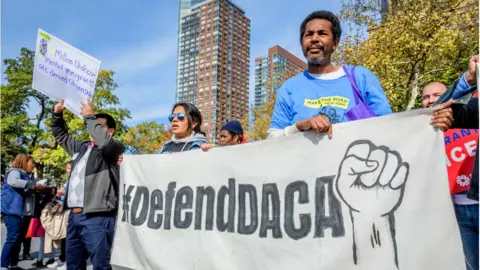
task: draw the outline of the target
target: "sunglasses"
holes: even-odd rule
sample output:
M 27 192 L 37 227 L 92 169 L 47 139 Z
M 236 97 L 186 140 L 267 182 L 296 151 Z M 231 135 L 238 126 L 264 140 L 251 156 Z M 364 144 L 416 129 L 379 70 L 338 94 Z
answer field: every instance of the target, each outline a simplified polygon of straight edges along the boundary
M 168 120 L 171 122 L 173 121 L 175 117 L 180 121 L 183 121 L 185 118 L 185 114 L 183 113 L 176 113 L 178 114 L 173 113 L 168 116 Z

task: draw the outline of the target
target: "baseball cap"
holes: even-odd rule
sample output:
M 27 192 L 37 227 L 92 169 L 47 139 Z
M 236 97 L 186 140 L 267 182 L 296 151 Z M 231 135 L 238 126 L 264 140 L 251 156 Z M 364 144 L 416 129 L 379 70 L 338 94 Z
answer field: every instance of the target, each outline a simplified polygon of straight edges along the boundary
M 224 130 L 228 131 L 234 134 L 243 135 L 243 130 L 242 126 L 240 122 L 236 120 L 234 120 L 225 124 L 221 129 L 221 131 Z

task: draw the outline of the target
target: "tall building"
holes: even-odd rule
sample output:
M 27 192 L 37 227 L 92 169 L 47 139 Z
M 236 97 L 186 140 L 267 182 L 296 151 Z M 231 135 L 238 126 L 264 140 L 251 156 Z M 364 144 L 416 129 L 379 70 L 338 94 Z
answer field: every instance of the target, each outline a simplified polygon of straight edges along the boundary
M 186 14 L 191 12 L 192 7 L 203 2 L 208 1 L 206 0 L 180 0 L 179 17 L 179 27 L 181 24 L 181 18 Z M 181 30 L 181 28 L 178 29 Z
M 178 36 L 177 41 L 178 45 L 177 52 L 177 69 L 176 86 L 177 84 L 176 99 L 178 103 L 178 96 L 179 74 L 179 70 L 180 65 L 179 64 L 181 56 L 182 51 L 185 46 L 183 41 L 187 39 L 186 38 L 182 36 L 182 25 L 183 21 L 182 18 L 186 15 L 191 13 L 193 7 L 206 1 L 208 0 L 179 0 L 179 6 L 178 29 Z M 198 35 L 191 35 L 192 39 L 194 37 L 198 37 Z
M 276 91 L 281 85 L 281 77 L 287 75 L 296 75 L 307 69 L 307 64 L 283 48 L 277 45 L 269 49 L 267 56 L 261 57 L 255 59 L 255 95 L 254 106 L 257 107 L 269 101 L 271 91 Z M 266 85 L 271 79 L 271 85 Z
M 250 20 L 245 16 L 245 12 L 239 7 L 229 0 L 210 0 L 191 5 L 189 10 L 180 10 L 179 47 L 177 65 L 177 78 L 176 101 L 193 103 L 201 110 L 204 122 L 202 128 L 211 142 L 216 143 L 219 128 L 228 121 L 243 118 L 248 112 L 248 93 L 249 71 L 250 41 Z M 184 7 L 189 6 L 184 2 Z

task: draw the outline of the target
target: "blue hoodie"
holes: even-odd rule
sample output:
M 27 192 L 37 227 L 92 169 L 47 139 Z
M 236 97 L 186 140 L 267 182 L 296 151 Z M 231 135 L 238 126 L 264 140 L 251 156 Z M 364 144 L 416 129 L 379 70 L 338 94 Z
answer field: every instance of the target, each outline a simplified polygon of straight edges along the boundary
M 195 150 L 199 149 L 202 144 L 208 143 L 205 136 L 200 133 L 192 133 L 192 135 L 186 138 L 182 139 L 177 139 L 173 135 L 171 140 L 166 142 L 163 146 L 156 154 L 167 154 L 179 152 Z

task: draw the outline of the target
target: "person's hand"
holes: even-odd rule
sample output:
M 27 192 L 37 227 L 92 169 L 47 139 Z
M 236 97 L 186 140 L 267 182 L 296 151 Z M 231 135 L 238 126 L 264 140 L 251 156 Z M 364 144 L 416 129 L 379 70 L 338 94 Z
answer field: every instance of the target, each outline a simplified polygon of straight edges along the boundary
M 95 113 L 92 107 L 92 100 L 88 98 L 87 103 L 81 101 L 82 109 L 80 113 L 83 116 L 87 115 L 91 115 L 95 114 Z
M 466 73 L 465 77 L 469 85 L 474 85 L 478 82 L 476 80 L 477 64 L 479 61 L 479 55 L 475 55 L 471 57 L 471 58 L 468 65 L 468 69 Z
M 452 125 L 454 120 L 453 117 L 453 111 L 451 107 L 452 103 L 453 105 L 453 100 L 449 100 L 448 102 L 437 105 L 434 107 L 435 111 L 431 119 L 430 124 L 444 132 L 449 129 L 451 125 Z
M 62 188 L 60 189 L 58 189 L 56 195 L 58 198 L 59 198 L 65 194 L 65 190 Z
M 313 117 L 303 120 L 298 121 L 296 124 L 297 129 L 300 131 L 304 131 L 313 130 L 319 135 L 323 133 L 327 133 L 329 138 L 331 139 L 332 137 L 332 126 L 330 122 L 326 116 L 324 115 L 317 115 Z
M 50 187 L 47 187 L 41 184 L 36 184 L 34 189 L 36 192 L 43 193 L 49 193 L 54 195 L 53 190 L 54 192 L 54 189 Z
M 61 113 L 63 112 L 65 108 L 64 103 L 64 99 L 61 99 L 54 107 L 54 112 L 57 113 Z
M 203 144 L 200 146 L 202 151 L 206 152 L 213 148 L 213 145 L 209 144 Z

